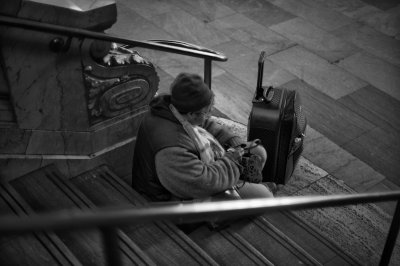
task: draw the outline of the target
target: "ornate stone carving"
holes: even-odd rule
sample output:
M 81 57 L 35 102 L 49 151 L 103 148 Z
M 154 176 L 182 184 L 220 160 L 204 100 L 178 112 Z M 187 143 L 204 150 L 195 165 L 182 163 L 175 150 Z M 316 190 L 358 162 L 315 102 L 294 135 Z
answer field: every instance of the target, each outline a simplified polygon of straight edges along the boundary
M 85 82 L 88 89 L 89 100 L 88 104 L 88 108 L 91 116 L 94 118 L 103 116 L 107 118 L 113 117 L 125 112 L 139 107 L 143 105 L 142 101 L 150 94 L 149 82 L 143 78 L 135 76 L 126 76 L 119 78 L 105 79 L 101 79 L 85 74 Z
M 147 104 L 154 95 L 158 82 L 158 78 L 155 72 L 153 65 L 143 58 L 135 51 L 119 46 L 113 44 L 109 53 L 102 58 L 97 60 L 97 64 L 101 65 L 103 72 L 95 72 L 94 68 L 99 68 L 94 65 L 85 65 L 83 74 L 88 98 L 88 108 L 91 124 L 95 124 L 103 120 L 111 118 L 139 108 Z M 114 73 L 116 77 L 109 76 L 100 78 L 98 74 L 105 73 L 106 68 L 110 70 L 106 74 Z
M 149 65 L 152 63 L 150 63 L 141 56 L 139 54 L 137 51 L 131 50 L 122 46 L 117 46 L 114 42 L 111 46 L 112 49 L 109 52 L 101 61 L 100 63 L 106 66 L 117 66 L 133 64 L 144 64 Z

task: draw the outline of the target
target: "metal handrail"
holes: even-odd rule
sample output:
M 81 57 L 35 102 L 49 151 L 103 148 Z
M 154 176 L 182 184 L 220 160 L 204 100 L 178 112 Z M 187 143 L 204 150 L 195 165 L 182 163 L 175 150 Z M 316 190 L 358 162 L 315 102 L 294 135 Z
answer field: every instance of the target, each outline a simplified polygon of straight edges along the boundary
M 35 214 L 28 217 L 2 216 L 0 223 L 0 234 L 18 232 L 25 232 L 35 230 L 62 230 L 74 228 L 86 228 L 96 226 L 124 225 L 132 223 L 139 223 L 157 220 L 171 220 L 181 222 L 189 222 L 214 218 L 225 218 L 236 215 L 251 215 L 274 211 L 291 210 L 327 207 L 374 202 L 396 200 L 400 200 L 400 191 L 395 192 L 375 193 L 367 193 L 351 195 L 307 196 L 284 197 L 265 199 L 247 199 L 234 201 L 230 200 L 226 201 L 190 203 L 185 202 L 150 203 L 146 206 L 136 207 L 129 206 L 116 208 L 97 208 L 92 211 L 69 210 L 43 214 Z
M 76 210 L 62 211 L 44 214 L 36 214 L 25 217 L 3 216 L 0 222 L 0 235 L 20 233 L 26 233 L 34 231 L 43 231 L 72 230 L 97 227 L 101 228 L 107 239 L 114 239 L 112 236 L 113 228 L 129 224 L 166 220 L 178 222 L 186 222 L 203 221 L 208 219 L 225 218 L 249 215 L 255 215 L 269 212 L 328 207 L 384 201 L 398 201 L 382 256 L 380 265 L 388 265 L 396 240 L 399 231 L 400 221 L 400 191 L 389 192 L 365 193 L 350 195 L 308 196 L 287 197 L 264 199 L 253 199 L 230 201 L 193 203 L 155 203 L 140 207 L 100 208 L 90 211 L 80 211 Z M 109 261 L 117 261 L 114 248 Z
M 204 59 L 204 79 L 211 89 L 212 61 L 227 61 L 227 57 L 222 53 L 204 47 L 184 42 L 172 40 L 165 40 L 143 41 L 133 40 L 99 32 L 51 24 L 19 18 L 1 15 L 0 16 L 0 24 L 32 30 L 48 32 L 65 35 L 70 37 L 87 38 L 118 43 L 136 47 L 140 47 L 155 50 L 195 57 Z

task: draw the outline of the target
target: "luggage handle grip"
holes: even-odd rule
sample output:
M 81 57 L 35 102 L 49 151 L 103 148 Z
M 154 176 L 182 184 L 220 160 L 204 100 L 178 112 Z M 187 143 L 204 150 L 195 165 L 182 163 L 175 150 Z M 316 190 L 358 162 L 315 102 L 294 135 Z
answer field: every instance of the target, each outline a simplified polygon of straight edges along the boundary
M 265 51 L 262 51 L 259 58 L 258 63 L 258 71 L 257 82 L 256 95 L 255 100 L 260 102 L 263 101 L 270 103 L 272 100 L 274 95 L 274 91 L 272 85 L 267 88 L 266 88 L 262 86 L 263 80 L 263 70 L 266 53 Z
M 262 99 L 264 92 L 262 85 L 263 79 L 263 69 L 265 58 L 265 51 L 262 51 L 259 58 L 258 65 L 258 73 L 257 80 L 256 95 L 256 99 L 262 101 Z
M 263 96 L 266 102 L 269 103 L 272 101 L 274 95 L 274 91 L 272 86 L 267 87 L 269 88 L 264 88 Z

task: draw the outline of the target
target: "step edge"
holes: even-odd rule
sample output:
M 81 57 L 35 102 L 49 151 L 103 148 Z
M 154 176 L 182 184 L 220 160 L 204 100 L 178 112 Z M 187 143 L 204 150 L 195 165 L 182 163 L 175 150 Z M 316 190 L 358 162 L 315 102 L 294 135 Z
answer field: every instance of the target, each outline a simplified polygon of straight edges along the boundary
M 33 232 L 32 234 L 38 240 L 61 265 L 71 265 L 78 266 L 82 265 L 78 259 L 73 253 L 61 240 L 54 232 L 48 231 L 50 232 L 41 232 L 43 233 Z M 29 205 L 19 194 L 12 186 L 6 183 L 2 183 L 0 187 L 0 193 L 5 196 L 9 196 L 9 200 L 5 199 L 8 204 L 12 204 L 15 206 L 11 207 L 16 215 L 21 216 L 28 216 L 34 212 Z M 63 263 L 64 260 L 68 263 Z
M 146 205 L 148 202 L 146 199 L 130 186 L 124 181 L 116 174 L 106 165 L 102 165 L 94 170 L 99 171 L 100 168 L 104 170 L 104 172 L 108 174 L 116 181 L 120 188 L 124 189 L 127 192 L 132 193 L 137 200 L 142 204 Z
M 48 178 L 66 195 L 67 195 L 74 204 L 81 209 L 88 210 L 86 209 L 91 209 L 95 208 L 95 205 L 87 199 L 87 197 L 77 189 L 76 188 L 71 186 L 72 184 L 66 180 L 66 179 L 62 173 L 55 167 L 53 168 L 46 168 L 45 167 L 44 172 L 47 178 Z
M 128 236 L 124 234 L 122 230 L 117 230 L 117 235 L 118 233 L 120 251 L 124 253 L 131 261 L 135 261 L 136 264 L 135 258 L 140 259 L 143 263 L 143 265 L 155 266 L 157 264 L 139 247 L 138 247 L 136 243 L 131 240 Z M 137 255 L 133 257 L 132 254 L 133 254 Z M 128 252 L 126 250 L 127 248 Z
M 167 222 L 154 222 L 154 225 L 158 227 L 162 231 L 173 241 L 189 256 L 196 261 L 201 265 L 207 264 L 208 265 L 217 265 L 217 263 L 199 246 L 185 234 L 181 230 L 171 223 Z M 145 205 L 145 201 L 134 189 L 130 187 L 114 173 L 105 165 L 102 165 L 70 179 L 73 183 L 77 178 L 89 177 L 87 178 L 93 178 L 90 173 L 95 172 L 105 180 L 107 184 L 111 185 L 114 188 L 126 198 L 129 202 L 133 203 L 130 198 L 127 194 L 133 192 L 135 199 L 139 199 L 141 205 Z M 107 178 L 104 174 L 100 169 L 104 170 L 111 178 Z M 181 245 L 183 241 L 184 245 Z
M 96 205 L 92 202 L 77 188 L 64 176 L 54 164 L 51 164 L 36 170 L 28 174 L 23 176 L 24 177 L 29 176 L 33 176 L 38 173 L 41 172 L 55 185 L 68 197 L 77 208 L 84 210 L 96 209 Z M 126 235 L 121 230 L 116 227 L 117 232 Z M 135 257 L 135 252 L 126 258 L 130 258 Z M 130 251 L 135 250 L 131 246 Z M 135 260 L 130 262 L 135 263 Z M 19 194 L 16 190 L 15 192 Z M 142 258 L 138 258 L 142 260 Z M 129 238 L 128 236 L 125 237 Z M 118 240 L 122 241 L 121 239 Z
M 124 231 L 117 226 L 115 226 L 118 237 L 119 242 L 124 244 L 129 249 L 124 249 L 119 245 L 120 252 L 125 254 L 127 258 L 129 258 L 132 263 L 136 263 L 135 258 L 137 258 L 142 261 L 150 264 L 147 265 L 153 265 L 155 264 L 147 254 L 137 246 L 135 242 L 126 235 Z M 56 169 L 56 174 L 62 178 L 56 178 L 56 176 L 52 176 L 53 180 L 57 182 L 61 187 L 63 187 L 63 192 L 68 191 L 68 193 L 73 194 L 80 202 L 73 202 L 77 205 L 79 204 L 80 206 L 76 206 L 82 209 L 94 209 L 98 208 L 94 203 L 69 180 L 68 180 L 62 176 L 61 172 Z M 65 185 L 65 187 L 62 186 Z M 64 189 L 67 188 L 67 190 Z
M 311 234 L 317 238 L 326 245 L 333 251 L 334 251 L 336 255 L 340 257 L 352 265 L 364 265 L 358 261 L 354 256 L 348 253 L 341 249 L 339 245 L 321 235 L 314 225 L 313 225 L 302 219 L 297 215 L 294 213 L 290 211 L 285 211 L 287 212 L 281 212 L 282 214 L 286 216 L 294 222 L 296 223 L 306 231 Z
M 293 240 L 272 224 L 263 217 L 261 216 L 256 218 L 254 223 L 258 226 L 268 234 L 269 234 L 275 239 L 288 249 L 294 256 L 308 265 L 310 265 L 307 263 L 311 263 L 313 265 L 322 265 L 322 263 L 320 262 Z M 275 236 L 272 235 L 264 229 L 267 229 L 264 227 L 268 227 L 272 232 Z
M 172 238 L 174 242 L 184 250 L 194 259 L 198 261 L 201 265 L 205 262 L 211 264 L 209 265 L 214 265 L 215 261 L 199 246 L 171 222 L 165 222 L 155 221 L 154 224 L 171 238 Z M 141 197 L 141 195 L 132 188 L 121 179 L 106 166 L 104 166 L 106 173 L 110 175 L 113 181 L 117 182 L 119 187 L 114 186 L 117 190 L 123 194 L 134 192 L 135 198 L 139 198 L 145 203 L 143 204 L 147 203 L 145 199 Z M 106 180 L 111 184 L 111 178 Z M 182 246 L 182 241 L 186 245 Z M 200 258 L 203 258 L 203 260 L 199 261 Z
M 211 265 L 215 265 L 215 261 L 199 246 L 171 222 L 165 222 L 155 221 L 154 223 L 161 230 L 173 239 L 173 241 L 190 255 L 194 259 L 198 261 L 201 265 L 207 263 Z M 107 167 L 106 165 L 102 166 L 105 171 L 112 179 L 106 178 L 106 181 L 111 184 L 111 180 L 117 182 L 117 187 L 113 182 L 114 187 L 121 193 L 125 196 L 125 193 L 129 194 L 133 193 L 136 199 L 138 199 L 145 205 L 147 202 L 140 194 L 127 184 Z M 182 242 L 186 244 L 183 247 Z M 198 260 L 202 257 L 202 261 Z
M 274 264 L 252 245 L 244 238 L 237 233 L 227 230 L 225 231 L 223 230 L 219 232 L 223 237 L 234 245 L 234 246 L 243 251 L 247 251 L 249 252 L 244 252 L 248 258 L 255 262 L 257 266 L 258 265 L 268 265 L 273 266 Z M 251 254 L 254 256 L 249 256 Z

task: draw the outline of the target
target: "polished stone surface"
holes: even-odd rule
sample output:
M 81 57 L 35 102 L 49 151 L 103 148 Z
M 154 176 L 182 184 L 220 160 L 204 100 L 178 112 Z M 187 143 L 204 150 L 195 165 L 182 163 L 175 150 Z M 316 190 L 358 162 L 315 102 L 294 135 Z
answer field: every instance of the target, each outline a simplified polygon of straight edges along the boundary
M 399 66 L 400 64 L 400 48 L 399 41 L 378 31 L 371 27 L 362 23 L 358 22 L 353 23 L 345 26 L 331 32 L 336 35 L 336 36 L 354 44 L 367 52 L 376 56 L 394 65 Z
M 396 0 L 381 0 L 377 1 L 373 0 L 362 0 L 365 2 L 375 6 L 380 9 L 385 10 L 387 10 L 394 7 L 398 5 L 398 1 Z
M 313 24 L 299 17 L 292 19 L 269 27 L 274 31 L 282 35 L 316 54 L 330 62 L 335 62 L 352 55 L 360 50 L 356 46 L 341 39 L 319 28 Z
M 258 66 L 257 63 L 261 52 L 256 52 L 247 48 L 247 47 L 236 41 L 232 41 L 213 47 L 216 50 L 223 51 L 229 58 L 227 62 L 221 63 L 215 63 L 221 68 L 232 74 L 248 86 L 249 90 L 254 92 L 256 87 Z M 277 86 L 294 79 L 295 77 L 292 73 L 280 67 L 276 63 L 271 61 L 267 57 L 264 64 L 264 85 L 270 84 Z
M 172 39 L 172 36 L 152 23 L 142 16 L 128 4 L 128 5 L 122 1 L 118 1 L 118 20 L 116 24 L 105 32 L 127 38 L 139 40 L 145 40 L 152 39 L 155 35 L 159 39 Z M 120 21 L 126 21 L 130 23 L 117 23 Z
M 400 80 L 400 66 L 393 65 L 375 56 L 365 52 L 361 52 L 348 57 L 338 63 L 339 66 L 345 69 L 349 72 L 362 79 L 366 81 L 377 88 L 390 95 L 394 98 L 400 101 L 400 92 L 399 88 Z
M 397 37 L 399 35 L 400 27 L 400 13 L 399 6 L 390 9 L 385 12 L 379 9 L 362 16 L 358 19 L 361 21 L 381 32 L 389 36 Z
M 221 108 L 218 109 L 233 120 L 239 122 L 243 124 L 247 123 L 248 116 L 250 113 L 251 107 L 250 103 L 253 96 L 253 93 L 248 89 L 246 85 L 236 79 L 231 73 L 225 73 L 219 76 L 214 79 L 213 87 L 216 99 L 216 101 L 224 102 L 228 102 L 233 105 L 225 105 Z
M 208 23 L 220 18 L 226 17 L 235 13 L 231 8 L 217 1 L 213 0 L 200 0 L 196 1 L 186 0 L 167 0 L 167 2 L 177 6 L 189 13 L 195 17 L 199 20 L 205 23 Z
M 400 163 L 394 164 L 390 162 L 394 159 L 398 161 L 400 157 L 400 139 L 398 136 L 397 132 L 389 132 L 379 128 L 376 128 L 363 135 L 362 135 L 342 147 L 354 154 L 359 158 L 381 173 L 392 182 L 399 185 L 399 177 Z
M 400 116 L 398 115 L 400 112 L 400 102 L 381 90 L 375 87 L 370 85 L 342 98 L 338 101 L 352 111 L 366 118 L 375 125 L 387 131 L 400 131 Z
M 275 33 L 273 28 L 271 29 L 265 27 L 265 25 L 259 24 L 253 20 L 237 12 L 236 14 L 224 17 L 216 20 L 209 24 L 225 34 L 232 39 L 237 41 L 249 48 L 257 52 L 261 51 L 265 51 L 267 55 L 283 50 L 296 44 L 288 38 L 283 37 L 279 34 Z
M 236 0 L 218 0 L 220 2 L 236 11 L 236 12 L 244 15 L 250 18 L 254 21 L 266 27 L 285 21 L 294 17 L 294 15 L 287 11 L 277 6 L 272 4 L 267 1 L 259 0 L 246 1 Z
M 211 27 L 195 18 L 190 14 L 171 3 L 165 2 L 161 2 L 156 5 L 151 5 L 151 1 L 143 1 L 146 2 L 135 5 L 129 4 L 130 8 L 134 9 L 139 15 L 149 20 L 154 24 L 168 33 L 174 36 L 174 38 L 178 40 L 206 46 L 212 46 L 229 40 L 226 35 L 220 34 Z M 159 39 L 157 37 L 153 39 Z
M 314 0 L 317 1 L 321 4 L 327 7 L 343 14 L 353 19 L 354 19 L 358 20 L 360 17 L 371 14 L 371 13 L 380 11 L 380 9 L 371 5 L 367 4 L 365 1 L 361 0 L 332 0 L 328 1 L 324 0 Z
M 297 79 L 283 85 L 284 87 L 291 90 L 295 90 L 299 92 L 306 116 L 308 120 L 308 124 L 339 145 L 350 142 L 354 139 L 376 127 L 367 118 L 350 111 L 346 106 L 339 104 L 335 100 L 316 89 L 300 79 Z
M 359 192 L 364 192 L 373 187 L 385 179 L 385 177 L 377 172 L 371 167 L 336 144 L 314 129 L 307 127 L 307 136 L 305 140 L 305 149 L 303 153 L 303 156 L 331 174 L 344 181 L 346 185 L 353 188 Z
M 341 68 L 334 65 L 302 47 L 298 45 L 266 57 L 284 69 L 288 70 L 302 80 L 308 83 L 320 91 L 328 95 L 334 99 L 337 99 L 355 91 L 367 85 L 366 82 L 350 74 Z
M 344 15 L 331 9 L 327 8 L 323 5 L 315 1 L 303 0 L 268 0 L 268 1 L 281 8 L 297 16 L 305 19 L 325 30 L 330 31 L 342 27 L 351 23 L 351 19 Z

